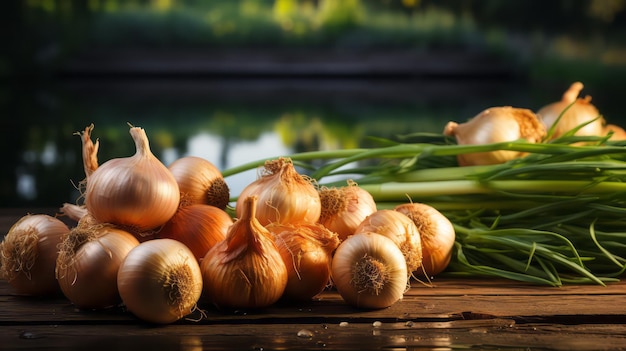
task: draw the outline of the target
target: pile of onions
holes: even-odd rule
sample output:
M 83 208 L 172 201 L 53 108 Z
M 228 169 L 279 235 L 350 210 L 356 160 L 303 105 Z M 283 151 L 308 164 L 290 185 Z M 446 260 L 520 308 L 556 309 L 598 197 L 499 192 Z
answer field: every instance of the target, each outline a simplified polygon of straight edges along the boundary
M 176 213 L 161 229 L 156 235 L 157 238 L 168 238 L 177 240 L 183 243 L 191 250 L 199 262 L 213 246 L 224 239 L 229 228 L 233 224 L 233 220 L 225 211 L 214 206 L 202 204 L 190 204 L 192 205 L 182 206 Z
M 541 108 L 537 113 L 540 119 L 547 129 L 554 128 L 551 138 L 555 138 L 559 137 L 575 128 L 580 127 L 575 133 L 575 135 L 584 136 L 600 136 L 605 134 L 604 127 L 605 123 L 598 110 L 591 102 L 591 97 L 587 95 L 584 99 L 578 97 L 584 86 L 581 82 L 574 82 L 562 96 L 562 100 L 551 103 Z
M 321 214 L 318 222 L 330 230 L 336 232 L 341 240 L 345 240 L 348 236 L 353 234 L 357 228 L 365 218 L 377 210 L 376 204 L 371 194 L 357 185 L 354 181 L 348 181 L 347 186 L 336 188 L 321 188 L 319 192 L 321 203 Z
M 139 318 L 150 323 L 161 324 L 172 323 L 193 312 L 201 296 L 203 284 L 201 271 L 199 265 L 192 252 L 182 243 L 172 239 L 154 239 L 142 243 L 129 252 L 119 269 L 117 277 L 117 283 L 122 301 L 128 310 Z
M 271 234 L 256 218 L 257 197 L 251 196 L 245 198 L 240 207 L 241 215 L 237 221 L 231 226 L 225 240 L 215 245 L 205 256 L 201 262 L 201 268 L 204 284 L 204 293 L 205 299 L 220 308 L 263 308 L 271 305 L 280 299 L 287 285 L 288 275 L 286 267 Z
M 56 277 L 63 293 L 67 299 L 79 308 L 86 309 L 100 309 L 117 305 L 120 301 L 117 282 L 117 273 L 122 262 L 128 253 L 139 244 L 137 238 L 127 231 L 108 225 L 90 223 L 87 216 L 80 221 L 78 226 L 64 236 L 56 263 Z
M 52 295 L 60 292 L 55 275 L 55 264 L 57 256 L 57 247 L 62 241 L 63 235 L 67 234 L 70 230 L 66 224 L 54 217 L 43 214 L 35 214 L 22 217 L 11 227 L 0 245 L 0 276 L 8 281 L 19 295 L 43 296 Z
M 176 180 L 178 184 L 181 195 L 181 204 L 202 204 L 211 205 L 223 210 L 228 205 L 230 193 L 229 188 L 218 168 L 209 161 L 199 157 L 191 156 L 186 156 L 178 159 L 171 163 L 168 168 Z
M 407 203 L 396 206 L 394 210 L 404 214 L 414 222 L 420 234 L 423 258 L 422 261 L 422 268 L 417 271 L 427 277 L 431 277 L 443 271 L 448 265 L 451 259 L 456 236 L 454 228 L 450 220 L 435 208 L 426 204 L 418 203 Z
M 332 254 L 339 244 L 338 235 L 320 224 L 303 223 L 296 224 L 286 224 L 272 223 L 265 227 L 273 234 L 279 252 L 286 266 L 288 274 L 288 279 L 283 298 L 290 300 L 302 301 L 309 300 L 324 290 L 329 283 Z
M 251 183 L 242 190 L 236 204 L 236 217 L 241 218 L 245 207 L 244 202 L 249 196 L 255 196 L 259 199 L 256 211 L 256 218 L 263 225 L 276 222 L 281 223 L 288 223 L 303 222 L 316 223 L 319 219 L 321 211 L 321 203 L 318 191 L 309 178 L 298 173 L 290 159 L 286 158 L 267 161 L 264 166 L 263 172 L 260 177 Z
M 379 234 L 389 238 L 396 244 L 401 251 L 406 261 L 407 269 L 410 274 L 420 268 L 422 261 L 422 245 L 419 231 L 414 222 L 408 217 L 402 213 L 389 209 L 382 209 L 373 213 L 364 220 L 356 229 L 355 233 L 361 233 L 370 232 Z
M 126 227 L 133 232 L 144 232 L 153 230 L 167 222 L 175 213 L 179 206 L 180 194 L 177 182 L 172 174 L 151 152 L 147 136 L 144 129 L 137 127 L 130 127 L 130 133 L 136 145 L 136 152 L 132 157 L 112 159 L 104 163 L 87 175 L 85 195 L 85 204 L 88 211 L 98 222 L 113 224 Z M 88 168 L 94 167 L 85 165 L 86 173 Z
M 459 145 L 478 145 L 501 142 L 513 141 L 524 139 L 531 143 L 537 143 L 542 141 L 546 134 L 546 129 L 537 116 L 531 110 L 505 106 L 503 107 L 494 107 L 486 109 L 465 123 L 460 124 L 450 121 L 444 128 L 443 135 L 454 136 Z M 460 154 L 456 157 L 460 166 L 498 164 L 526 155 L 522 152 L 505 150 Z
M 409 286 L 407 266 L 403 254 L 394 242 L 387 237 L 374 233 L 365 232 L 350 236 L 338 246 L 332 261 L 332 280 L 338 292 L 346 302 L 358 308 L 377 309 L 388 307 L 403 298 L 404 293 Z

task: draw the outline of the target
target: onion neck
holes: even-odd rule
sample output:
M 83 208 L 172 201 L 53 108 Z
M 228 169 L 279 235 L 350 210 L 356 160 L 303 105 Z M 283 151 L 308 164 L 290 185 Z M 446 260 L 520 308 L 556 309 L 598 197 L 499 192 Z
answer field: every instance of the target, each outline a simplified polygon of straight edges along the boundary
M 154 156 L 151 152 L 148 139 L 146 133 L 144 129 L 139 127 L 132 127 L 130 130 L 131 137 L 132 137 L 135 143 L 136 149 L 136 154 L 146 157 Z
M 232 226 L 227 236 L 227 252 L 244 252 L 251 249 L 262 254 L 263 249 L 258 237 L 263 234 L 264 227 L 260 224 L 256 218 L 256 212 L 257 196 L 249 196 L 244 201 L 242 208 L 242 215 Z

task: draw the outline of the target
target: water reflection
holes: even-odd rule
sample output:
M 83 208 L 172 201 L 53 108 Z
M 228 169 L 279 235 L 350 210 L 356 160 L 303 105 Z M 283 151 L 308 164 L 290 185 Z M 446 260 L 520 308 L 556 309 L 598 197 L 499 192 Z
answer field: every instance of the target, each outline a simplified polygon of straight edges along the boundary
M 153 153 L 167 165 L 180 156 L 191 155 L 203 157 L 224 169 L 254 160 L 305 151 L 346 148 L 372 145 L 369 136 L 392 138 L 396 135 L 419 131 L 440 132 L 447 121 L 467 119 L 488 106 L 511 105 L 536 109 L 560 96 L 562 87 L 535 89 L 524 86 L 518 82 L 453 81 L 317 80 L 195 80 L 187 81 L 147 79 L 130 81 L 104 80 L 73 80 L 46 86 L 27 84 L 16 89 L 0 86 L 0 112 L 9 118 L 3 119 L 0 146 L 3 151 L 5 170 L 0 177 L 0 205 L 4 207 L 20 207 L 59 206 L 62 202 L 74 202 L 80 196 L 74 185 L 84 177 L 81 160 L 80 138 L 74 134 L 93 122 L 96 126 L 92 135 L 100 140 L 99 159 L 101 163 L 112 158 L 131 156 L 134 152 L 134 145 L 128 133 L 128 122 L 146 129 Z M 226 179 L 234 195 L 256 176 L 255 170 Z

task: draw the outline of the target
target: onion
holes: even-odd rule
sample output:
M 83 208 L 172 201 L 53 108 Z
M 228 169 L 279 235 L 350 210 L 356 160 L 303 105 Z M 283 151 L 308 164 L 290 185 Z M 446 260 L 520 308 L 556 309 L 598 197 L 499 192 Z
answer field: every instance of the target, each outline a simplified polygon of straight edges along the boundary
M 380 234 L 389 238 L 399 247 L 406 261 L 407 269 L 410 274 L 418 269 L 422 263 L 422 248 L 420 234 L 414 222 L 408 217 L 400 212 L 389 209 L 382 209 L 373 213 L 364 220 L 355 231 L 355 233 L 371 232 Z
M 174 322 L 193 312 L 201 296 L 203 283 L 199 265 L 192 252 L 182 243 L 172 239 L 154 239 L 142 243 L 129 252 L 119 269 L 117 281 L 121 298 L 127 309 L 137 317 L 148 322 L 158 324 L 166 324 Z
M 551 136 L 552 140 L 576 128 L 581 127 L 573 134 L 581 136 L 599 136 L 604 135 L 604 120 L 595 106 L 591 104 L 591 97 L 578 98 L 580 92 L 584 87 L 581 82 L 574 82 L 562 96 L 562 100 L 551 103 L 541 108 L 537 113 L 540 119 L 547 129 L 554 128 Z M 579 127 L 584 124 L 586 125 Z
M 445 127 L 443 133 L 449 136 L 454 136 L 459 145 L 478 145 L 501 142 L 513 141 L 524 139 L 531 143 L 539 143 L 546 134 L 544 126 L 533 112 L 527 109 L 516 108 L 508 106 L 494 107 L 486 109 L 465 123 L 460 124 L 450 121 Z M 460 166 L 499 164 L 526 155 L 526 153 L 507 150 L 497 150 L 497 151 L 461 154 L 456 157 Z
M 435 208 L 426 204 L 418 203 L 408 203 L 396 206 L 394 209 L 410 218 L 416 225 L 420 234 L 423 258 L 422 261 L 422 269 L 418 270 L 423 275 L 428 277 L 433 276 L 443 271 L 448 265 L 451 259 L 456 236 L 454 228 L 450 220 Z
M 109 223 L 121 226 L 128 227 L 131 232 L 143 232 L 155 229 L 168 221 L 175 213 L 179 207 L 180 195 L 176 180 L 169 170 L 151 153 L 147 136 L 144 129 L 137 127 L 130 127 L 130 133 L 136 145 L 136 154 L 131 157 L 112 159 L 103 164 L 87 176 L 87 183 L 85 193 L 86 208 L 100 223 Z
M 98 309 L 110 307 L 120 303 L 120 298 L 117 283 L 117 273 L 122 262 L 131 249 L 140 244 L 136 237 L 127 231 L 108 225 L 90 223 L 86 215 L 77 226 L 64 236 L 56 263 L 56 275 L 62 291 L 66 298 L 80 309 Z
M 161 229 L 157 234 L 157 238 L 168 238 L 177 240 L 185 244 L 193 253 L 199 262 L 213 246 L 224 239 L 229 228 L 233 224 L 233 220 L 225 211 L 214 206 L 202 204 L 190 204 L 192 205 L 182 206 L 177 212 Z
M 402 299 L 404 292 L 409 288 L 407 266 L 402 253 L 395 243 L 387 237 L 374 233 L 363 232 L 349 237 L 338 246 L 332 261 L 332 280 L 338 292 L 347 303 L 359 308 L 377 309 L 388 307 Z
M 319 222 L 330 230 L 336 232 L 342 241 L 352 234 L 365 218 L 377 210 L 375 201 L 370 193 L 359 187 L 354 181 L 348 181 L 347 186 L 336 188 L 321 188 L 319 191 L 322 208 Z
M 54 269 L 57 256 L 57 247 L 62 240 L 63 235 L 70 231 L 66 224 L 54 217 L 43 214 L 35 214 L 22 217 L 12 226 L 0 244 L 0 276 L 8 281 L 19 295 L 43 296 L 61 293 L 56 279 Z
M 230 227 L 225 240 L 215 245 L 205 256 L 201 262 L 201 267 L 204 284 L 204 293 L 205 299 L 220 308 L 260 308 L 269 306 L 279 300 L 285 289 L 288 277 L 287 269 L 273 239 L 272 234 L 258 222 L 255 216 L 257 199 L 254 195 L 246 198 L 242 204 L 241 217 Z
M 264 172 L 259 178 L 244 188 L 240 194 L 236 206 L 236 216 L 241 217 L 244 208 L 243 204 L 249 196 L 258 196 L 258 203 L 256 211 L 256 218 L 263 226 L 273 222 L 284 223 L 292 223 L 303 222 L 316 223 L 320 217 L 321 209 L 321 204 L 318 191 L 309 178 L 297 173 L 290 159 L 284 158 L 265 162 Z
M 168 168 L 173 175 L 177 182 L 181 193 L 181 204 L 205 204 L 214 206 L 221 209 L 225 209 L 229 201 L 230 191 L 219 169 L 209 161 L 199 157 L 191 156 L 187 156 L 178 159 L 171 163 Z
M 323 291 L 329 283 L 332 254 L 339 244 L 339 239 L 337 233 L 331 231 L 320 224 L 303 223 L 297 224 L 284 224 L 272 223 L 265 227 L 273 234 L 279 252 L 286 266 L 289 278 L 282 298 L 299 301 L 309 300 Z

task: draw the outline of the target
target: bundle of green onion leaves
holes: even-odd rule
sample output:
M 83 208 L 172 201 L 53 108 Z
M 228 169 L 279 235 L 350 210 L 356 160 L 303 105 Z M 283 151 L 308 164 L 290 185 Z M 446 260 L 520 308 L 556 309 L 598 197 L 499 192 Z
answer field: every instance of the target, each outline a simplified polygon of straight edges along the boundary
M 603 285 L 607 282 L 619 280 L 626 267 L 626 141 L 612 141 L 607 137 L 575 136 L 574 131 L 553 140 L 534 144 L 523 140 L 479 145 L 458 145 L 453 138 L 435 134 L 419 133 L 401 136 L 394 140 L 372 138 L 376 147 L 306 152 L 289 155 L 293 162 L 323 186 L 342 186 L 346 181 L 327 181 L 327 179 L 352 179 L 371 193 L 380 208 L 390 208 L 409 201 L 429 204 L 447 216 L 456 229 L 455 251 L 451 262 L 444 274 L 455 276 L 496 277 L 551 286 L 559 286 L 570 283 L 593 283 Z M 456 160 L 457 154 L 509 150 L 527 152 L 526 156 L 495 165 L 479 166 L 459 166 Z M 225 177 L 263 165 L 266 158 L 223 171 Z

